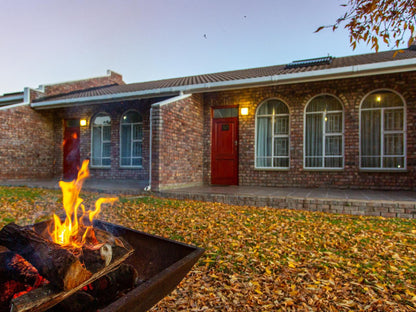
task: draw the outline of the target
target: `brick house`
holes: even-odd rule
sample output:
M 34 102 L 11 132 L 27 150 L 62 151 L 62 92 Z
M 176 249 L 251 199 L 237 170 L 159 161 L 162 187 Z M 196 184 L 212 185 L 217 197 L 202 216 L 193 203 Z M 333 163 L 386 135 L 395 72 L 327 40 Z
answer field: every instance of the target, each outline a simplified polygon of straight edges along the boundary
M 0 179 L 25 179 L 72 178 L 81 160 L 89 157 L 91 176 L 96 179 L 137 180 L 144 181 L 155 190 L 202 184 L 225 184 L 308 187 L 416 190 L 416 160 L 416 50 L 411 47 L 394 56 L 395 51 L 335 58 L 329 57 L 298 61 L 282 65 L 139 83 L 125 84 L 120 75 L 109 71 L 107 76 L 43 86 L 0 97 L 0 114 L 2 138 L 0 142 Z

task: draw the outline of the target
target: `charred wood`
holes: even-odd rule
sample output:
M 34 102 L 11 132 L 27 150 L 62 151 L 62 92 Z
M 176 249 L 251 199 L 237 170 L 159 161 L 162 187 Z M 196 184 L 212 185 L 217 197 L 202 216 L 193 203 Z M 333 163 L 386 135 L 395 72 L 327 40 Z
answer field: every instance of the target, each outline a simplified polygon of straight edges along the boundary
M 0 244 L 19 254 L 32 264 L 42 276 L 49 280 L 51 284 L 61 289 L 67 290 L 71 289 L 91 277 L 91 272 L 84 268 L 78 258 L 66 249 L 42 237 L 30 228 L 25 227 L 21 227 L 11 222 L 0 231 Z
M 48 310 L 48 312 L 88 312 L 97 311 L 97 302 L 95 298 L 91 295 L 84 291 L 79 291 L 61 302 L 54 307 Z
M 38 272 L 36 268 L 25 259 L 21 256 L 11 251 L 6 251 L 1 253 L 0 254 L 0 281 L 7 282 L 5 281 L 13 280 L 17 281 L 21 283 L 29 285 L 33 287 L 40 285 L 42 279 Z
M 13 280 L 8 280 L 10 281 L 5 281 L 1 283 L 0 284 L 0 312 L 6 311 L 10 311 L 10 302 L 14 295 L 19 292 L 23 291 L 27 288 L 26 287 L 23 283 Z
M 133 288 L 137 285 L 138 281 L 138 272 L 132 265 L 123 263 L 117 269 L 98 279 L 84 289 L 98 300 L 98 305 L 101 307 L 106 305 L 125 293 L 125 291 L 129 290 Z
M 82 251 L 79 258 L 81 262 L 85 264 L 86 267 L 89 271 L 94 273 L 97 272 L 110 264 L 112 259 L 112 247 L 108 244 L 102 244 L 97 248 L 93 248 L 86 246 L 82 247 Z

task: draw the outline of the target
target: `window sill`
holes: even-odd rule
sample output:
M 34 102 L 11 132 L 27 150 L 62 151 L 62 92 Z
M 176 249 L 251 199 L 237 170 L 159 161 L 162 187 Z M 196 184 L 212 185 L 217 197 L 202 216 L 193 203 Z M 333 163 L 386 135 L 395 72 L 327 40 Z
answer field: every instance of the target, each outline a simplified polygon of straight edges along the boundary
M 111 166 L 92 166 L 91 164 L 90 168 L 93 169 L 111 169 Z
M 344 171 L 344 168 L 303 168 L 303 171 L 307 171 L 316 172 L 316 171 L 323 172 L 340 172 Z
M 288 171 L 291 169 L 289 168 L 277 168 L 269 167 L 271 168 L 264 167 L 256 168 L 255 166 L 254 170 L 259 171 Z
M 376 168 L 372 169 L 368 168 L 365 168 L 361 169 L 360 167 L 359 172 L 365 172 L 374 173 L 378 172 L 383 173 L 406 173 L 410 171 L 406 168 L 401 169 L 383 168 Z
M 131 169 L 137 169 L 135 170 L 140 169 L 144 169 L 144 167 L 142 166 L 119 166 L 119 168 L 123 170 L 128 169 L 126 170 Z

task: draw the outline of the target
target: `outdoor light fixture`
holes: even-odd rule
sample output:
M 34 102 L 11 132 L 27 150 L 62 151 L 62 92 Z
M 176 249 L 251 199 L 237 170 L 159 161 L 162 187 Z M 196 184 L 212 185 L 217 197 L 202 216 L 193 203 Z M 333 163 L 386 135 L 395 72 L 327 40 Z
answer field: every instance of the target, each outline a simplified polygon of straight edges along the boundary
M 381 100 L 381 96 L 377 96 L 376 100 L 378 101 L 376 102 L 380 102 Z
M 81 119 L 80 122 L 80 126 L 86 126 L 87 124 L 87 120 L 85 119 Z
M 248 115 L 248 108 L 246 107 L 242 107 L 240 111 L 241 115 Z

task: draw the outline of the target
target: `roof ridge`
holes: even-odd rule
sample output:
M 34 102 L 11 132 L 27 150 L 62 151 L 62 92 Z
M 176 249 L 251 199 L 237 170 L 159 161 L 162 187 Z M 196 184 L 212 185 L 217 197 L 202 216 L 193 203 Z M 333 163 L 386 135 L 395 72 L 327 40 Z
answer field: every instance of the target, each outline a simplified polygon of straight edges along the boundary
M 54 99 L 55 98 L 59 98 L 63 96 L 67 96 L 76 94 L 84 92 L 93 91 L 107 88 L 115 86 L 120 86 L 116 83 L 111 84 L 102 86 L 98 86 L 82 89 L 72 91 L 65 93 L 61 93 L 50 96 L 41 97 L 34 100 L 33 102 L 37 102 Z
M 139 82 L 127 83 L 126 86 L 132 86 L 147 83 L 152 83 L 172 81 L 179 80 L 194 79 L 200 77 L 205 77 L 213 75 L 217 76 L 227 74 L 232 74 L 240 72 L 253 71 L 265 69 L 270 69 L 277 68 L 281 67 L 283 70 L 288 63 L 284 64 L 280 64 L 270 65 L 240 69 L 229 70 L 225 71 L 221 71 L 208 73 L 183 76 L 150 80 Z M 360 54 L 336 57 L 337 56 L 331 56 L 332 59 L 344 60 L 350 58 L 354 58 L 378 54 L 378 55 L 396 53 L 394 52 L 399 51 L 410 50 L 407 48 L 403 49 L 399 49 L 391 50 L 376 52 L 372 52 L 364 53 Z
M 190 86 L 197 86 L 198 90 L 209 89 L 214 85 L 223 84 L 228 81 L 229 86 L 235 86 L 249 80 L 258 84 L 262 78 L 270 78 L 267 82 L 274 81 L 282 77 L 288 76 L 293 77 L 300 74 L 304 75 L 308 72 L 330 70 L 338 72 L 349 69 L 356 71 L 355 66 L 369 65 L 369 68 L 376 68 L 380 63 L 380 66 L 391 66 L 395 61 L 399 62 L 409 60 L 406 62 L 416 65 L 416 51 L 408 49 L 399 49 L 372 53 L 368 53 L 332 58 L 330 64 L 315 64 L 312 66 L 305 67 L 285 68 L 287 64 L 266 66 L 204 74 L 139 82 L 120 85 L 115 84 L 111 85 L 90 88 L 52 96 L 48 98 L 44 97 L 36 100 L 36 102 L 45 102 L 49 100 L 64 100 L 69 103 L 71 99 L 82 98 L 105 97 L 106 95 L 123 94 L 133 94 L 137 92 L 149 92 L 145 94 L 150 94 L 152 90 L 161 90 L 168 93 L 183 90 L 191 90 Z M 400 50 L 404 51 L 393 58 L 394 54 Z

